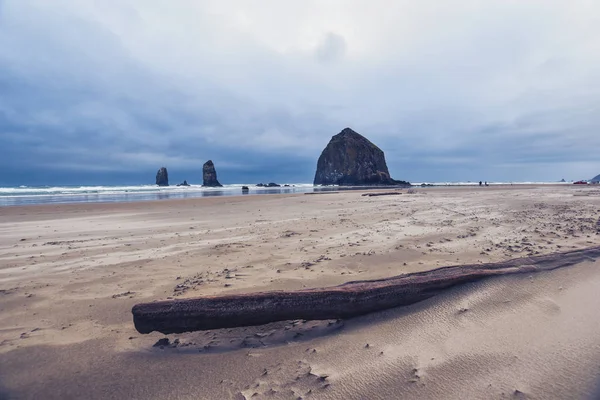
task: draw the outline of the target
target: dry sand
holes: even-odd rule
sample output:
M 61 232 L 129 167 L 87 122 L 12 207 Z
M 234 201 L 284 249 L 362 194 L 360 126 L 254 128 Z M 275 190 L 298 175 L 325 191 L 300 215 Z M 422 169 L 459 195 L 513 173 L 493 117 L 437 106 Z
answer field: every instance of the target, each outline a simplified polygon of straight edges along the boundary
M 140 203 L 56 205 L 0 208 L 0 398 L 238 399 L 255 398 L 380 399 L 400 398 L 489 399 L 516 398 L 549 399 L 593 398 L 600 371 L 600 269 L 594 260 L 564 269 L 528 276 L 508 276 L 462 286 L 413 306 L 389 310 L 346 321 L 289 321 L 265 326 L 171 335 L 169 346 L 152 347 L 164 334 L 139 335 L 132 326 L 130 309 L 135 303 L 199 295 L 328 286 L 352 280 L 379 278 L 448 265 L 493 261 L 600 245 L 600 191 L 593 187 L 546 186 L 428 189 L 398 196 L 364 197 L 358 192 L 311 195 L 280 195 L 209 198 Z

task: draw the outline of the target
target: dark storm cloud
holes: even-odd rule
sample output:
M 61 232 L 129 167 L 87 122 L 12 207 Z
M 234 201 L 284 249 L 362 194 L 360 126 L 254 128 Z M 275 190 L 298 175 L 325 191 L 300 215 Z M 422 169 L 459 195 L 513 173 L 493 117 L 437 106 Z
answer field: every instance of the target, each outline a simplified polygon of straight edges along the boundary
M 265 2 L 264 7 L 251 7 L 244 2 L 184 1 L 166 9 L 161 1 L 44 1 L 26 0 L 0 3 L 0 169 L 11 171 L 0 184 L 60 179 L 81 183 L 122 180 L 132 183 L 150 182 L 158 166 L 167 165 L 171 174 L 190 180 L 206 159 L 214 159 L 223 182 L 286 181 L 312 181 L 317 157 L 329 138 L 348 125 L 366 136 L 384 150 L 393 176 L 418 181 L 469 180 L 546 180 L 594 177 L 600 170 L 596 149 L 599 145 L 600 105 L 598 26 L 593 17 L 597 7 L 589 3 L 511 4 L 492 2 L 479 8 L 466 1 L 449 6 L 380 1 L 368 7 L 362 1 L 340 6 L 318 2 L 303 5 L 284 2 Z

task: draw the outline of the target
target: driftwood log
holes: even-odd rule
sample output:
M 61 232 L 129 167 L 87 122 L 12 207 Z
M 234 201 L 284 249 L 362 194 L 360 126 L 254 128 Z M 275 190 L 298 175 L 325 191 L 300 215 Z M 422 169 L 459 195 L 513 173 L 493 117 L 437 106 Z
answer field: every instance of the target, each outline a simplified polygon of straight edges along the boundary
M 376 193 L 365 193 L 361 195 L 363 196 L 367 196 L 372 197 L 381 196 L 396 195 L 400 195 L 403 193 L 401 192 L 378 192 Z
M 547 255 L 521 258 L 495 263 L 444 267 L 424 272 L 414 273 L 378 280 L 349 282 L 338 286 L 288 292 L 279 291 L 232 295 L 211 296 L 137 304 L 132 309 L 134 325 L 138 332 L 145 334 L 156 331 L 166 334 L 244 326 L 260 325 L 278 321 L 301 319 L 308 320 L 344 319 L 394 307 L 412 304 L 431 297 L 452 286 L 500 275 L 538 272 L 569 266 L 585 261 L 593 261 L 600 256 L 600 246 L 585 249 Z

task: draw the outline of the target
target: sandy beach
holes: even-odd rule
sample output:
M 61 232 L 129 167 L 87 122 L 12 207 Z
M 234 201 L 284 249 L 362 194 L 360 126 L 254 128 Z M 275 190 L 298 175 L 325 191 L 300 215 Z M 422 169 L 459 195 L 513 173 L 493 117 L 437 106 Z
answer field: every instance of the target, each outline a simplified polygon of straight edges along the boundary
M 305 194 L 223 197 L 111 204 L 71 204 L 0 207 L 0 398 L 19 399 L 301 399 L 597 399 L 596 385 L 600 380 L 600 263 L 594 259 L 550 272 L 494 278 L 450 289 L 443 294 L 411 306 L 392 309 L 344 321 L 284 321 L 263 326 L 169 335 L 169 345 L 152 346 L 166 336 L 156 332 L 142 336 L 133 327 L 131 309 L 136 303 L 209 295 L 324 287 L 355 280 L 377 279 L 450 265 L 494 262 L 520 257 L 554 253 L 600 245 L 600 186 L 516 186 L 415 189 L 416 193 L 375 197 L 362 196 L 362 191 Z

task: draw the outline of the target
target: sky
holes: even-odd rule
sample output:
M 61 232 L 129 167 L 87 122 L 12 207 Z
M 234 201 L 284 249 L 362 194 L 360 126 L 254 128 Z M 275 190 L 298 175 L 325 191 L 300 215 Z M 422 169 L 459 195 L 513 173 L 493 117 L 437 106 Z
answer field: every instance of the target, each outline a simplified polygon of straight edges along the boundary
M 392 177 L 412 181 L 548 181 L 589 179 L 600 172 L 600 1 L 511 0 L 404 1 L 400 0 L 214 0 L 0 0 L 0 185 L 131 184 L 153 183 L 157 169 L 166 165 L 171 182 L 201 183 L 203 162 L 213 159 L 221 183 L 288 182 L 313 182 L 318 157 L 332 136 L 349 126 L 383 149 Z

